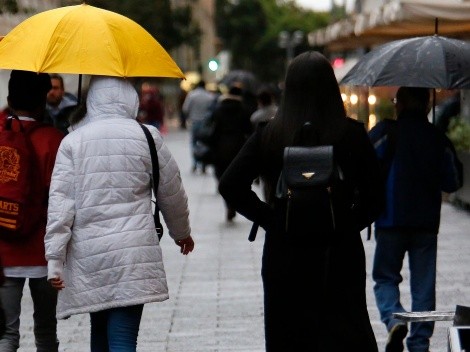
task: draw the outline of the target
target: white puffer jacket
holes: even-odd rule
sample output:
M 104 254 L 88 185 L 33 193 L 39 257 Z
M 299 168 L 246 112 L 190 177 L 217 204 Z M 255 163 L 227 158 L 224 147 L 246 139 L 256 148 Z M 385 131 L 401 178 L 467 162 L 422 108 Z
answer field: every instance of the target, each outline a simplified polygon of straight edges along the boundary
M 138 107 L 138 94 L 126 79 L 107 77 L 93 77 L 87 99 L 87 114 L 76 129 L 64 138 L 59 149 L 52 177 L 49 202 L 47 230 L 45 239 L 46 255 L 48 262 L 48 278 L 59 276 L 64 280 L 66 288 L 60 291 L 56 317 L 62 319 L 74 314 L 100 311 L 106 309 L 167 300 L 169 296 L 161 252 L 152 214 L 151 191 L 152 166 L 148 143 L 142 129 L 135 120 Z M 181 181 L 179 169 L 156 127 L 148 126 L 154 138 L 158 152 L 160 179 L 157 195 L 157 200 L 170 236 L 176 241 L 190 236 L 189 215 L 187 197 Z

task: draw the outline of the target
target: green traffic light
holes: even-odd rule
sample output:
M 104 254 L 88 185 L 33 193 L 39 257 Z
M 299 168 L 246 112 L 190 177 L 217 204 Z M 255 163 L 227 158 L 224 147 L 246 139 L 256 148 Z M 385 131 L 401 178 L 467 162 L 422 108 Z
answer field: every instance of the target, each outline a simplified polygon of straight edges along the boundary
M 212 59 L 210 60 L 209 60 L 208 64 L 208 68 L 212 71 L 214 72 L 215 71 L 219 68 L 219 65 L 217 61 L 218 60 Z

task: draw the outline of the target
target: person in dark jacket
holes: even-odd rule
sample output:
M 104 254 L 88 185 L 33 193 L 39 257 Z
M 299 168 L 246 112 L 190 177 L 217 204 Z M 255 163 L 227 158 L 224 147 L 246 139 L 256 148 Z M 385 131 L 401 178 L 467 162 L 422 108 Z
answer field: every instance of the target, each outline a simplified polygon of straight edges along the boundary
M 282 100 L 275 118 L 256 130 L 222 176 L 219 186 L 220 193 L 235 210 L 261 227 L 266 231 L 262 262 L 262 276 L 264 291 L 265 342 L 267 352 L 322 351 L 334 352 L 347 351 L 378 352 L 377 345 L 367 312 L 365 288 L 366 282 L 365 257 L 360 231 L 372 223 L 381 211 L 383 203 L 378 161 L 363 124 L 347 118 L 336 79 L 331 64 L 320 52 L 311 51 L 298 55 L 288 67 Z M 284 147 L 294 145 L 295 135 L 307 121 L 311 124 L 310 134 L 306 135 L 306 141 L 314 145 L 333 144 L 337 161 L 341 166 L 350 191 L 354 190 L 360 201 L 352 214 L 341 214 L 349 216 L 350 222 L 341 224 L 340 229 L 333 233 L 319 233 L 313 227 L 299 223 L 295 226 L 297 233 L 285 232 L 287 202 L 275 197 L 275 188 L 281 171 Z M 262 201 L 251 187 L 253 182 L 259 176 L 267 187 L 267 202 Z M 305 211 L 305 224 L 309 223 L 315 215 Z M 291 239 L 299 235 L 301 240 Z
M 51 123 L 65 134 L 68 134 L 68 128 L 70 124 L 69 118 L 78 106 L 77 98 L 72 94 L 65 91 L 64 81 L 62 76 L 58 74 L 50 74 L 52 88 L 51 88 L 47 95 L 46 111 L 45 122 Z
M 277 110 L 277 106 L 275 103 L 273 94 L 268 88 L 264 88 L 259 91 L 257 97 L 258 107 L 256 111 L 251 114 L 250 120 L 255 130 L 260 124 L 264 124 L 274 117 Z
M 252 132 L 252 126 L 250 120 L 251 113 L 247 110 L 243 102 L 243 92 L 241 88 L 237 86 L 232 86 L 229 90 L 228 94 L 221 97 L 212 114 L 211 118 L 213 125 L 213 130 L 210 145 L 213 152 L 213 163 L 216 177 L 218 181 L 222 175 L 232 161 L 245 143 L 248 137 Z M 227 204 L 227 221 L 232 221 L 236 214 L 235 210 Z
M 392 317 L 392 313 L 406 311 L 400 301 L 399 285 L 402 281 L 401 271 L 404 257 L 408 252 L 409 261 L 412 311 L 435 311 L 436 260 L 437 252 L 437 236 L 439 229 L 442 192 L 454 193 L 462 184 L 462 166 L 449 139 L 435 126 L 428 122 L 427 115 L 429 108 L 430 90 L 423 88 L 400 87 L 396 95 L 396 106 L 397 120 L 395 124 L 380 122 L 369 133 L 371 140 L 375 147 L 377 155 L 386 172 L 384 176 L 386 184 L 386 209 L 375 222 L 376 247 L 373 268 L 374 290 L 381 319 L 389 332 L 389 337 L 386 347 L 386 352 L 404 351 L 403 340 L 409 331 L 406 324 Z M 434 322 L 417 322 L 411 324 L 411 332 L 406 342 L 409 352 L 428 352 L 434 326 Z

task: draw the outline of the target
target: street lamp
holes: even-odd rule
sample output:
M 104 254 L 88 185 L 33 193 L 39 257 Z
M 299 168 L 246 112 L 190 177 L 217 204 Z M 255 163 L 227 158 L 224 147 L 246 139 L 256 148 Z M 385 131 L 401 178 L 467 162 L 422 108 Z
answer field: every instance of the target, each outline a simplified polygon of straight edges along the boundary
M 304 37 L 304 33 L 302 31 L 298 30 L 290 34 L 288 31 L 281 31 L 279 34 L 279 43 L 278 43 L 280 48 L 286 48 L 287 63 L 286 67 L 294 57 L 294 48 L 298 45 L 302 43 Z

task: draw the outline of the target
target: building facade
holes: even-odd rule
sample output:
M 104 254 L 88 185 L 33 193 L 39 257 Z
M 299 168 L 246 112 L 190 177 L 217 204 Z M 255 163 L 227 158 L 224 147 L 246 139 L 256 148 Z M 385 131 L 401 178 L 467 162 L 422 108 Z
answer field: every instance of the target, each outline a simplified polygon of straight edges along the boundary
M 7 34 L 10 30 L 27 18 L 34 14 L 54 8 L 59 7 L 60 5 L 60 0 L 17 0 L 18 13 L 13 14 L 5 11 L 0 14 L 0 38 Z M 0 70 L 0 110 L 7 106 L 8 82 L 10 74 L 10 70 Z
M 201 31 L 201 36 L 199 46 L 195 48 L 185 45 L 174 50 L 172 54 L 175 60 L 180 66 L 184 72 L 197 72 L 201 73 L 203 78 L 208 82 L 212 82 L 216 80 L 215 73 L 209 70 L 208 65 L 209 61 L 216 57 L 218 42 L 216 34 L 215 21 L 215 0 L 172 0 L 172 6 L 183 6 L 190 5 L 192 9 L 192 19 L 194 23 L 198 25 Z

